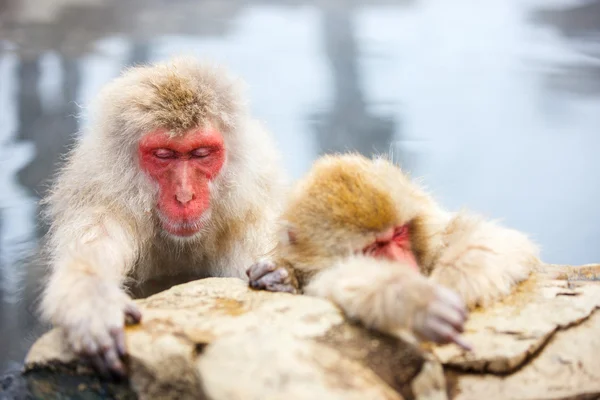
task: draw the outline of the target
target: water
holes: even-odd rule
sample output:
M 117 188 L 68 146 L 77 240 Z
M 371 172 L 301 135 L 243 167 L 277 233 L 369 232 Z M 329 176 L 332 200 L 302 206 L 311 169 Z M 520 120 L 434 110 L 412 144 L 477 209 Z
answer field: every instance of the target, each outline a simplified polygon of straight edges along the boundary
M 317 156 L 326 152 L 353 149 L 366 153 L 391 151 L 402 166 L 423 178 L 430 190 L 449 208 L 468 207 L 529 233 L 542 247 L 546 262 L 574 264 L 600 262 L 600 209 L 597 205 L 600 185 L 600 1 L 513 0 L 395 1 L 387 0 L 323 1 L 61 0 L 0 0 L 0 371 L 18 367 L 29 345 L 42 329 L 31 310 L 43 272 L 23 261 L 34 250 L 45 228 L 38 223 L 38 202 L 56 165 L 77 131 L 86 125 L 86 105 L 104 83 L 116 76 L 124 66 L 186 53 L 225 62 L 248 82 L 253 111 L 275 134 L 292 177 L 301 176 Z

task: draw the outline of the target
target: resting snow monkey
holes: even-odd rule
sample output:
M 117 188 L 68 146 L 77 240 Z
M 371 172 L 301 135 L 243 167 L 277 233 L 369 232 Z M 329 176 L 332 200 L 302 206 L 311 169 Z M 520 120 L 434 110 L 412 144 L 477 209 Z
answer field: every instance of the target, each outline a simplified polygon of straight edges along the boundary
M 47 250 L 52 271 L 40 305 L 43 316 L 64 329 L 68 341 L 75 352 L 90 359 L 100 372 L 126 373 L 121 357 L 126 353 L 123 328 L 126 316 L 138 322 L 142 316 L 125 290 L 144 296 L 179 283 L 210 276 L 246 277 L 244 273 L 247 266 L 274 246 L 275 236 L 272 229 L 280 212 L 280 195 L 285 188 L 285 177 L 280 175 L 279 157 L 268 134 L 250 117 L 238 90 L 239 82 L 218 67 L 182 58 L 154 65 L 132 68 L 103 88 L 93 109 L 91 129 L 80 138 L 61 171 L 51 193 L 45 201 L 50 222 Z
M 296 292 L 302 289 L 305 293 L 330 299 L 339 305 L 349 317 L 362 321 L 365 325 L 389 333 L 413 333 L 418 339 L 442 343 L 454 342 L 465 348 L 470 348 L 460 336 L 469 308 L 488 305 L 508 294 L 516 283 L 524 280 L 539 264 L 537 247 L 522 234 L 466 213 L 451 213 L 444 210 L 398 168 L 384 159 L 370 160 L 358 155 L 326 156 L 316 162 L 309 174 L 293 189 L 282 217 L 280 240 L 272 255 L 248 269 L 251 286 L 259 289 Z

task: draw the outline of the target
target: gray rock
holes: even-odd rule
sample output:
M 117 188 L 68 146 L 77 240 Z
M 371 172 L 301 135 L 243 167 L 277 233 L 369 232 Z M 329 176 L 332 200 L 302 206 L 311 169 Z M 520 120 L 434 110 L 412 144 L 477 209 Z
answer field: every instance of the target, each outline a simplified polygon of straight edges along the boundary
M 310 297 L 250 290 L 242 280 L 230 278 L 212 278 L 180 285 L 138 302 L 143 312 L 142 324 L 127 328 L 130 381 L 107 389 L 124 398 L 137 394 L 140 399 L 209 399 L 214 400 L 305 399 L 546 399 L 592 398 L 600 393 L 600 358 L 595 355 L 600 345 L 600 284 L 587 275 L 567 276 L 555 269 L 550 273 L 533 276 L 504 301 L 490 308 L 473 312 L 466 326 L 465 339 L 473 344 L 475 351 L 467 354 L 454 345 L 416 347 L 405 341 L 371 331 L 345 320 L 340 310 L 328 301 Z M 31 349 L 26 360 L 26 377 L 41 373 L 48 390 L 63 391 L 62 387 L 48 384 L 48 375 L 56 379 L 95 379 L 88 368 L 79 364 L 64 342 L 61 330 L 55 329 L 40 338 Z M 600 266 L 590 266 L 589 271 L 600 272 Z M 97 389 L 102 382 L 89 386 Z

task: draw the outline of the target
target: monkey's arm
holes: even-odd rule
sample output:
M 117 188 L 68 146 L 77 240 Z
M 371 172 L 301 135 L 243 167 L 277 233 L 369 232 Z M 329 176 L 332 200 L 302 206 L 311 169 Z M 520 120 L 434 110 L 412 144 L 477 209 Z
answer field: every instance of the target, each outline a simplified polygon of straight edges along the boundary
M 431 276 L 431 280 L 458 291 L 469 308 L 479 305 L 486 306 L 509 294 L 516 284 L 526 279 L 533 270 L 540 266 L 537 247 L 523 234 L 517 231 L 503 227 L 475 216 L 463 214 L 457 214 L 450 222 L 447 227 L 444 238 L 445 246 L 434 266 Z
M 136 255 L 136 243 L 132 235 L 117 219 L 97 215 L 85 222 L 85 217 L 79 216 L 77 220 L 57 226 L 53 236 L 52 272 L 42 299 L 41 310 L 44 317 L 64 329 L 67 340 L 75 352 L 88 358 L 100 372 L 106 374 L 109 370 L 122 375 L 125 371 L 120 359 L 126 352 L 123 328 L 126 316 L 137 322 L 141 319 L 141 314 L 133 302 L 120 288 L 128 269 L 132 264 Z
M 370 328 L 393 334 L 404 332 L 413 333 L 419 340 L 428 340 L 438 343 L 454 342 L 465 348 L 471 348 L 460 337 L 467 315 L 466 310 L 460 298 L 450 290 L 433 283 L 412 268 L 397 263 L 365 257 L 353 257 L 318 273 L 304 289 L 305 294 L 326 298 L 339 305 L 348 317 L 359 321 Z

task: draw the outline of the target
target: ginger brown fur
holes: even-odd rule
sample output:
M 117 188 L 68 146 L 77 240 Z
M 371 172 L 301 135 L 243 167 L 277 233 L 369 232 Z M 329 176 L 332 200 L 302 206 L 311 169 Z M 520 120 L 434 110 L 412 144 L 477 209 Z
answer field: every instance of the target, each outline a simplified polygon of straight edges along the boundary
M 397 167 L 382 157 L 372 160 L 356 154 L 324 156 L 316 162 L 310 172 L 293 189 L 281 219 L 280 240 L 270 262 L 287 270 L 282 275 L 309 276 L 303 287 L 295 288 L 309 294 L 328 298 L 339 304 L 347 314 L 373 327 L 386 331 L 409 330 L 421 337 L 440 342 L 454 341 L 464 346 L 459 336 L 467 309 L 488 305 L 509 294 L 513 287 L 541 265 L 536 247 L 525 235 L 468 213 L 452 213 L 441 208 L 432 198 Z M 407 231 L 408 243 L 403 242 L 405 236 L 383 245 L 397 248 L 386 253 L 396 257 L 393 261 L 364 256 L 362 249 L 379 246 L 377 236 L 391 229 Z M 250 273 L 252 287 L 268 288 L 269 278 Z M 418 265 L 418 271 L 408 268 L 414 259 Z M 440 312 L 443 302 L 452 306 Z
M 324 258 L 345 257 L 372 242 L 376 234 L 390 227 L 406 224 L 412 224 L 415 251 L 420 257 L 421 264 L 431 263 L 428 249 L 434 226 L 424 223 L 422 219 L 444 218 L 443 211 L 435 208 L 432 200 L 419 190 L 396 168 L 383 159 L 372 161 L 357 155 L 325 156 L 317 161 L 307 176 L 294 186 L 282 216 L 282 224 L 278 254 L 289 261 L 298 269 L 319 269 Z M 293 243 L 285 239 L 289 233 L 293 236 Z M 390 182 L 398 183 L 395 188 Z

